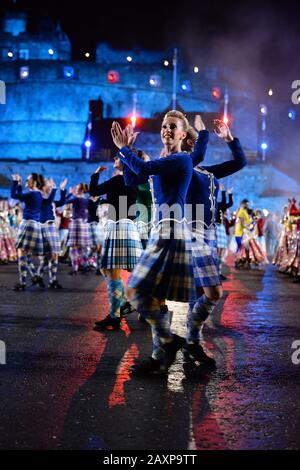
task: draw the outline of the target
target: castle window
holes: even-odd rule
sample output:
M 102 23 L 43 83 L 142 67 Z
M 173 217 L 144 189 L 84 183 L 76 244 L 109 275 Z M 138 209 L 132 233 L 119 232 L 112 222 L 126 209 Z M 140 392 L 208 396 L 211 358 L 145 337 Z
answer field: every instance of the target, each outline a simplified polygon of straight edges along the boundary
M 19 52 L 19 58 L 23 60 L 29 60 L 29 50 L 27 49 L 20 49 Z

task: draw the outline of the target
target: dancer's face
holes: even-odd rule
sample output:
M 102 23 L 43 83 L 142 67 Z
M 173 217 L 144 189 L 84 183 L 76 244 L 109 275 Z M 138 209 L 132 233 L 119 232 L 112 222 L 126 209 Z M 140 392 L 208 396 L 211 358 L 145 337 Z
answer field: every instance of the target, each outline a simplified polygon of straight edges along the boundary
M 28 189 L 33 189 L 35 187 L 35 183 L 33 179 L 32 175 L 29 175 L 26 180 L 26 187 L 30 188 Z
M 161 131 L 161 140 L 164 145 L 173 147 L 177 145 L 182 143 L 183 139 L 186 137 L 186 133 L 183 128 L 183 123 L 181 119 L 174 117 L 168 117 L 163 120 Z

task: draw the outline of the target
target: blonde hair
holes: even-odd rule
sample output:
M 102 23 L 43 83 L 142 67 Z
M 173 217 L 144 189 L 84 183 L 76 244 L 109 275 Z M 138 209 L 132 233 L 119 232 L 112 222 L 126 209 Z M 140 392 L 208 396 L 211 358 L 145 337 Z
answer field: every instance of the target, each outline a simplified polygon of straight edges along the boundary
M 185 139 L 183 140 L 182 145 L 182 151 L 191 152 L 193 149 L 198 136 L 198 134 L 196 130 L 191 126 L 190 125 L 187 131 L 187 135 Z
M 188 121 L 186 117 L 181 111 L 175 110 L 171 110 L 167 112 L 164 117 L 163 120 L 169 117 L 173 117 L 181 120 L 183 125 L 183 129 L 186 133 L 187 132 L 190 126 Z

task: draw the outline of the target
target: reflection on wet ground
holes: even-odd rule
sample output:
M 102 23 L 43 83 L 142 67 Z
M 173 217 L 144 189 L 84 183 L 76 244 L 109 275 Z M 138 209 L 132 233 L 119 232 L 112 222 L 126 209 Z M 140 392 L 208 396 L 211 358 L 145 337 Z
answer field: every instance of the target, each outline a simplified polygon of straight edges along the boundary
M 228 272 L 228 279 L 224 284 L 224 296 L 203 332 L 203 345 L 217 360 L 218 368 L 214 373 L 184 362 L 181 352 L 166 377 L 132 378 L 128 371 L 136 358 L 148 356 L 151 342 L 148 326 L 139 322 L 135 313 L 123 320 L 121 331 L 99 333 L 93 330 L 94 321 L 106 315 L 108 309 L 105 285 L 101 278 L 91 275 L 73 279 L 63 273 L 60 278 L 66 288 L 61 292 L 43 292 L 31 289 L 27 292 L 15 294 L 9 289 L 15 280 L 16 266 L 7 266 L 0 269 L 0 337 L 7 345 L 7 364 L 0 369 L 1 414 L 0 427 L 0 448 L 75 449 L 295 449 L 300 447 L 299 429 L 300 413 L 297 401 L 300 394 L 299 374 L 300 366 L 293 365 L 291 359 L 291 346 L 293 341 L 300 338 L 299 287 L 286 278 L 280 277 L 271 266 L 265 271 L 236 271 L 231 267 Z M 169 309 L 174 311 L 173 331 L 184 336 L 187 305 L 169 302 Z

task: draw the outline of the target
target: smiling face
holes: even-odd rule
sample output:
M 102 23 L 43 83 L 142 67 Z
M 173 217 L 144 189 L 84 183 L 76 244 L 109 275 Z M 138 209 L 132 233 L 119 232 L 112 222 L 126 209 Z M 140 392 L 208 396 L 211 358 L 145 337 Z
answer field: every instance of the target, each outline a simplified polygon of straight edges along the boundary
M 163 144 L 168 147 L 175 147 L 181 144 L 183 140 L 186 136 L 186 132 L 184 131 L 184 127 L 183 122 L 180 118 L 172 117 L 165 117 L 162 124 L 161 131 L 161 139 Z
M 30 189 L 33 189 L 35 186 L 35 182 L 32 175 L 29 175 L 26 180 L 26 182 L 25 186 Z

